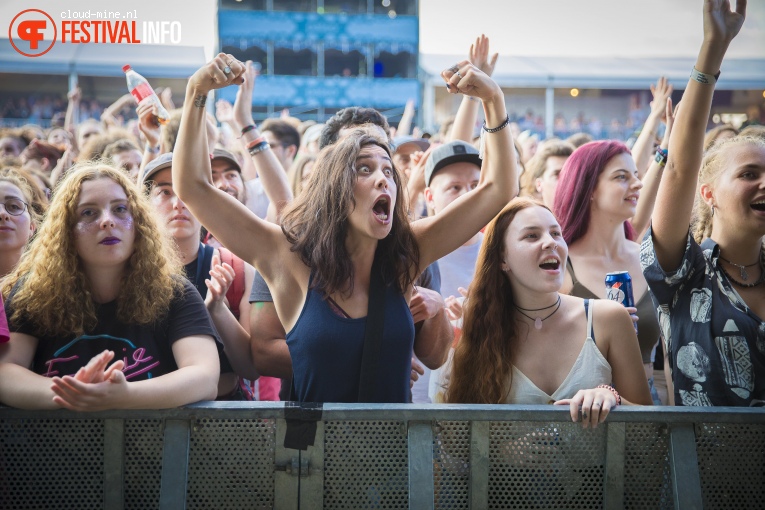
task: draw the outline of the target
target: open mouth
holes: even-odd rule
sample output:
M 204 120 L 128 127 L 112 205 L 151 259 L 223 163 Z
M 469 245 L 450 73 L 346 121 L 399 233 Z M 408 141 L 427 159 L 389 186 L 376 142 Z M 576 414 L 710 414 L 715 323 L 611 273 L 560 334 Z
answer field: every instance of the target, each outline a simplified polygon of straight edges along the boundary
M 375 203 L 373 207 L 373 211 L 376 217 L 383 222 L 387 221 L 390 215 L 390 200 L 388 197 L 382 196 Z
M 751 204 L 751 208 L 757 211 L 765 212 L 765 200 L 761 200 L 755 202 Z
M 545 270 L 556 270 L 560 267 L 560 262 L 556 259 L 551 257 L 546 259 L 538 266 L 541 268 Z

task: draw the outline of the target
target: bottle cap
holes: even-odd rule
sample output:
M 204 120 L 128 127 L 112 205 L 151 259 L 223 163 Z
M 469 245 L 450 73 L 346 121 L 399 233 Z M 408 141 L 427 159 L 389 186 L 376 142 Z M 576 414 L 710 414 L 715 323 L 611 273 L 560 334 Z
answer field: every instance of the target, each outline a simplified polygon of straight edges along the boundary
M 131 66 L 128 64 L 127 64 L 122 67 L 123 72 L 126 72 L 131 69 Z

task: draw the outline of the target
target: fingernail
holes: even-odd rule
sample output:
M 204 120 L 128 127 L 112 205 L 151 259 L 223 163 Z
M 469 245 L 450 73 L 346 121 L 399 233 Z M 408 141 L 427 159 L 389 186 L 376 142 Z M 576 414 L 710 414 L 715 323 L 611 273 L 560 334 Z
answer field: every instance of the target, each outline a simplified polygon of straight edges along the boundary
M 449 90 L 451 90 L 450 84 L 448 83 L 446 83 L 446 88 Z

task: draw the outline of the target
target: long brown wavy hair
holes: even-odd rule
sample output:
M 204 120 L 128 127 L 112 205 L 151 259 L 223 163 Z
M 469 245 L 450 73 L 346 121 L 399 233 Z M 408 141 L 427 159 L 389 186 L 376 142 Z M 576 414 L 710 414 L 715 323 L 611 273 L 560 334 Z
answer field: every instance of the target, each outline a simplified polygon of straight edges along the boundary
M 355 204 L 354 187 L 356 181 L 355 162 L 363 147 L 373 145 L 382 147 L 390 158 L 390 151 L 387 142 L 363 130 L 355 130 L 342 140 L 325 148 L 319 153 L 313 172 L 307 185 L 283 216 L 282 229 L 293 249 L 313 272 L 313 287 L 326 295 L 338 292 L 352 293 L 353 289 L 353 266 L 345 244 L 348 231 L 348 218 Z M 394 166 L 393 178 L 397 188 L 397 198 L 394 205 L 391 232 L 386 238 L 378 242 L 377 255 L 383 257 L 383 271 L 386 284 L 395 284 L 402 293 L 413 283 L 419 260 L 419 251 L 404 208 L 405 192 L 399 172 Z
M 126 324 L 149 324 L 165 316 L 176 291 L 182 288 L 182 267 L 173 244 L 159 226 L 145 196 L 123 171 L 100 162 L 76 165 L 57 188 L 47 214 L 36 237 L 14 271 L 3 283 L 2 293 L 6 299 L 15 285 L 12 320 L 20 321 L 32 318 L 38 334 L 47 336 L 81 334 L 93 328 L 97 323 L 96 308 L 81 260 L 77 253 L 73 232 L 77 219 L 76 211 L 83 182 L 107 178 L 120 185 L 125 191 L 135 230 L 134 252 L 128 261 L 120 286 L 120 292 L 117 301 L 117 317 Z
M 451 378 L 445 397 L 448 403 L 504 404 L 512 382 L 513 350 L 519 336 L 519 323 L 513 310 L 514 302 L 511 286 L 507 275 L 502 269 L 502 264 L 505 259 L 505 240 L 507 229 L 519 211 L 531 207 L 543 207 L 550 210 L 540 202 L 523 197 L 512 200 L 487 227 L 477 261 L 475 275 L 469 289 L 469 296 L 465 301 L 462 333 L 454 354 Z

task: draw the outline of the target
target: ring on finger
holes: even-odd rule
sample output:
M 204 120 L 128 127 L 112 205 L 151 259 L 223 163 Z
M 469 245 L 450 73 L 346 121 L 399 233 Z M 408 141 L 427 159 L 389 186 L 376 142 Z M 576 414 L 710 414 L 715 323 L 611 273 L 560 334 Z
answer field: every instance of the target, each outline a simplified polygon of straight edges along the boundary
M 223 73 L 227 75 L 231 73 L 231 69 L 229 65 L 228 65 L 223 68 Z
M 449 69 L 452 73 L 457 74 L 459 70 L 459 69 L 458 65 L 455 64 L 455 65 L 449 68 Z
M 454 74 L 458 76 L 459 76 L 460 79 L 464 78 L 463 77 L 460 73 L 458 69 Z

